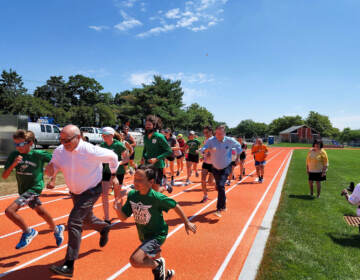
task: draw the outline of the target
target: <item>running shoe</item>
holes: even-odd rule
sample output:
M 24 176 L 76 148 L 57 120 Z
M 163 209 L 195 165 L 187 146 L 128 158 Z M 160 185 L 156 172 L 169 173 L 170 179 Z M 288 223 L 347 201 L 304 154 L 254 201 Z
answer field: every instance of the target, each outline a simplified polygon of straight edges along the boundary
M 59 266 L 53 265 L 50 268 L 53 272 L 59 275 L 61 275 L 67 277 L 73 277 L 73 271 L 74 269 L 69 267 L 66 265 Z
M 57 247 L 59 247 L 62 243 L 64 239 L 64 234 L 65 226 L 63 225 L 57 225 L 55 230 L 54 235 L 56 242 Z
M 36 230 L 32 229 L 31 228 L 30 233 L 28 233 L 24 232 L 21 237 L 20 242 L 16 245 L 16 249 L 22 249 L 29 245 L 34 238 L 38 235 L 38 232 Z
M 173 188 L 170 184 L 166 184 L 166 188 L 168 192 L 168 193 L 172 193 L 173 189 Z
M 170 280 L 175 274 L 175 270 L 167 270 L 166 279 L 166 280 Z
M 174 180 L 173 178 L 171 181 L 171 186 L 174 186 L 175 185 Z
M 199 177 L 199 174 L 196 170 L 195 175 L 197 177 Z
M 156 267 L 156 268 L 152 270 L 154 276 L 154 280 L 166 280 L 166 275 L 165 270 L 166 272 L 165 265 L 165 259 L 161 257 L 161 258 L 154 260 L 160 264 Z
M 180 174 L 180 172 L 178 170 L 176 173 L 176 176 L 179 176 Z
M 220 218 L 222 217 L 221 212 L 222 211 L 218 210 L 214 212 L 214 215 Z
M 226 183 L 227 186 L 230 186 L 231 182 L 230 180 L 227 180 Z
M 204 196 L 202 200 L 201 199 L 200 203 L 204 203 L 208 201 L 208 197 L 206 196 Z
M 185 185 L 187 186 L 191 184 L 190 180 L 186 180 Z

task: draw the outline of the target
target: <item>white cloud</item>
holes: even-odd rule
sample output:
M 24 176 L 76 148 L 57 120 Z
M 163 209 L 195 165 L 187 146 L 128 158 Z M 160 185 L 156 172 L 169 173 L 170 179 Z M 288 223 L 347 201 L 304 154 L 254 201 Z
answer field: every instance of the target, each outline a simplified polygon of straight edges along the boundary
M 99 32 L 106 29 L 110 29 L 108 28 L 110 27 L 102 25 L 98 26 L 92 25 L 87 27 L 89 27 L 89 28 Z
M 202 90 L 191 88 L 184 87 L 183 89 L 184 93 L 183 97 L 183 101 L 185 105 L 189 105 L 198 99 L 198 98 L 206 96 L 206 92 L 203 90 Z
M 165 15 L 166 18 L 170 19 L 174 19 L 179 18 L 181 17 L 180 13 L 180 9 L 178 8 L 174 8 L 176 9 L 172 9 L 168 11 Z
M 190 29 L 195 32 L 201 31 L 205 31 L 203 30 L 209 29 L 203 25 L 202 25 L 198 27 L 194 27 Z
M 332 122 L 333 126 L 338 128 L 341 130 L 345 128 L 345 127 L 349 127 L 352 129 L 360 129 L 360 115 L 353 115 L 349 116 L 350 115 L 346 116 L 334 117 L 330 117 L 330 121 Z
M 97 69 L 81 70 L 75 72 L 77 73 L 86 76 L 90 77 L 94 77 L 101 78 L 107 76 L 111 75 L 110 74 L 105 68 L 99 68 L 101 69 Z
M 151 83 L 153 80 L 153 76 L 157 74 L 159 74 L 155 71 L 149 70 L 151 71 L 144 72 L 134 73 L 130 75 L 129 81 L 132 85 L 136 86 L 140 86 L 143 84 L 151 84 Z
M 192 17 L 184 17 L 182 18 L 178 21 L 176 26 L 179 27 L 187 27 L 192 25 L 193 23 L 198 21 L 199 19 L 199 18 L 195 16 L 190 16 Z
M 165 32 L 171 31 L 171 30 L 175 29 L 175 25 L 163 25 L 165 26 L 161 26 L 153 28 L 145 32 L 139 34 L 136 36 L 141 38 L 153 35 L 159 34 Z
M 124 0 L 126 1 L 121 1 L 121 5 L 129 8 L 133 7 L 134 5 L 138 0 Z
M 131 17 L 124 12 L 125 11 L 120 11 L 121 14 L 124 19 L 121 23 L 115 25 L 114 28 L 115 28 L 121 31 L 125 31 L 133 28 L 137 26 L 141 26 L 143 24 L 138 20 L 136 19 Z

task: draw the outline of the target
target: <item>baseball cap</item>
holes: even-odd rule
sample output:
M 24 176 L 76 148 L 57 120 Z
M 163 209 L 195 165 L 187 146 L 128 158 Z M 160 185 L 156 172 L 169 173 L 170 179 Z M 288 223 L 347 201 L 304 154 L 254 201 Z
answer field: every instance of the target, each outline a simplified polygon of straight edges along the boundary
M 177 138 L 183 138 L 183 135 L 182 134 L 178 134 Z
M 101 133 L 105 135 L 113 135 L 115 134 L 115 130 L 113 128 L 109 127 L 105 127 L 101 129 Z
M 195 135 L 195 132 L 194 131 L 190 131 L 189 134 L 190 135 Z

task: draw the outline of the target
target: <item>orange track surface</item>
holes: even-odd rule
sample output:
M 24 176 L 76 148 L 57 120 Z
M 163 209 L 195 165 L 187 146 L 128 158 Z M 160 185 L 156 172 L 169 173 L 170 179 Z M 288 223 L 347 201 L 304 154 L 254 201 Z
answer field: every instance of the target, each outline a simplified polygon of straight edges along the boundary
M 198 233 L 187 236 L 180 219 L 173 210 L 163 214 L 169 226 L 169 234 L 165 243 L 162 247 L 162 254 L 166 261 L 167 268 L 175 269 L 176 273 L 174 279 L 213 279 L 218 272 L 225 259 L 268 187 L 268 191 L 258 210 L 247 228 L 239 245 L 221 275 L 220 279 L 237 279 L 268 207 L 292 150 L 291 148 L 271 148 L 265 169 L 265 180 L 261 185 L 253 181 L 256 177 L 252 155 L 248 156 L 245 164 L 247 177 L 241 182 L 233 180 L 231 186 L 227 187 L 227 210 L 220 219 L 213 214 L 216 207 L 217 193 L 213 186 L 209 186 L 209 201 L 205 203 L 198 203 L 203 198 L 199 178 L 191 178 L 194 183 L 188 186 L 175 186 L 172 194 L 167 194 L 179 202 L 188 217 L 195 216 L 191 219 L 198 226 Z M 67 240 L 67 232 L 63 245 L 57 249 L 52 232 L 48 230 L 47 224 L 31 209 L 25 209 L 18 212 L 30 226 L 42 224 L 34 228 L 40 233 L 27 248 L 16 250 L 15 246 L 19 240 L 21 232 L 3 213 L 7 207 L 16 197 L 0 197 L 0 220 L 1 224 L 0 233 L 0 278 L 7 279 L 23 279 L 27 278 L 48 279 L 67 279 L 53 274 L 49 270 L 50 264 L 62 264 L 65 255 Z M 99 233 L 84 228 L 79 259 L 75 262 L 74 279 L 153 279 L 151 271 L 147 269 L 134 269 L 129 264 L 129 258 L 131 254 L 140 244 L 132 217 L 125 222 L 113 221 L 118 223 L 114 225 L 109 235 L 109 241 L 105 248 L 99 248 Z M 47 209 L 56 220 L 56 224 L 66 224 L 68 215 L 72 207 L 72 202 L 64 192 L 66 186 L 44 191 L 41 199 Z M 94 210 L 95 215 L 102 219 L 103 215 L 101 199 L 99 199 Z M 239 170 L 237 166 L 234 173 L 238 179 Z M 126 177 L 125 184 L 130 183 L 132 178 Z M 110 206 L 111 216 L 115 218 L 115 213 Z M 185 181 L 186 172 L 179 176 Z

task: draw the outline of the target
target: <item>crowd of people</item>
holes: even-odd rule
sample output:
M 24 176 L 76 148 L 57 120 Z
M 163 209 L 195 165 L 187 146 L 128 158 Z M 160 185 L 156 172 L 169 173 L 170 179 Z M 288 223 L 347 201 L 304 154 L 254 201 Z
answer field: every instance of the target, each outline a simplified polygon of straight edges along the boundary
M 55 225 L 51 216 L 42 205 L 39 198 L 45 185 L 43 177 L 44 172 L 50 178 L 47 188 L 54 188 L 57 172 L 62 172 L 73 203 L 67 223 L 68 239 L 67 251 L 62 265 L 49 267 L 54 273 L 69 277 L 73 275 L 75 261 L 78 257 L 83 225 L 100 232 L 99 246 L 103 247 L 107 244 L 112 224 L 110 215 L 109 194 L 113 191 L 115 200 L 113 206 L 121 222 L 133 215 L 141 243 L 130 256 L 130 264 L 136 268 L 148 268 L 152 270 L 155 279 L 171 279 L 176 271 L 166 268 L 164 259 L 161 255 L 161 246 L 165 242 L 168 232 L 168 227 L 161 212 L 173 209 L 183 221 L 187 233 L 197 231 L 196 225 L 190 222 L 177 202 L 164 194 L 172 192 L 177 184 L 189 185 L 193 174 L 201 180 L 202 197 L 200 201 L 204 203 L 208 201 L 208 185 L 214 185 L 218 194 L 215 215 L 220 219 L 226 210 L 226 185 L 230 185 L 232 180 L 243 180 L 245 173 L 245 160 L 247 156 L 247 145 L 242 137 L 235 138 L 226 136 L 225 126 L 220 125 L 214 129 L 207 125 L 203 130 L 204 140 L 200 141 L 195 132 L 190 130 L 186 140 L 182 133 L 175 136 L 169 128 L 162 129 L 161 120 L 152 114 L 146 117 L 143 154 L 138 166 L 134 159 L 136 143 L 129 133 L 129 127 L 125 125 L 120 132 L 105 126 L 102 131 L 103 142 L 98 146 L 84 141 L 78 126 L 68 125 L 61 130 L 60 137 L 61 145 L 54 150 L 53 155 L 46 151 L 32 149 L 35 138 L 31 131 L 18 130 L 13 137 L 16 148 L 8 157 L 2 177 L 6 179 L 14 169 L 18 184 L 19 196 L 5 211 L 7 217 L 24 231 L 15 249 L 26 248 L 37 235 L 37 231 L 29 227 L 17 211 L 26 205 L 35 210 L 48 224 L 54 233 L 56 245 L 60 246 L 64 239 L 65 225 Z M 258 184 L 263 182 L 268 149 L 259 137 L 250 152 L 254 158 Z M 93 214 L 93 206 L 101 196 L 104 215 L 103 220 Z M 308 171 L 314 171 L 313 157 L 318 158 L 317 154 L 310 154 L 308 161 Z M 128 171 L 134 184 L 124 186 L 124 178 Z M 233 169 L 239 165 L 240 176 L 235 178 Z M 315 174 L 309 179 L 316 180 Z M 201 169 L 197 166 L 202 162 Z

